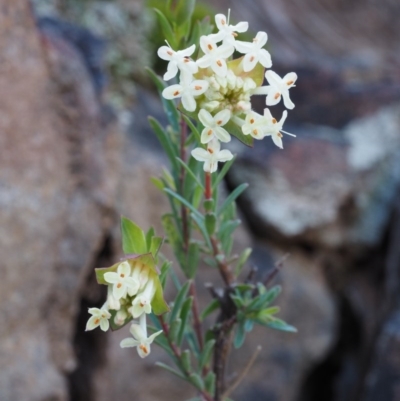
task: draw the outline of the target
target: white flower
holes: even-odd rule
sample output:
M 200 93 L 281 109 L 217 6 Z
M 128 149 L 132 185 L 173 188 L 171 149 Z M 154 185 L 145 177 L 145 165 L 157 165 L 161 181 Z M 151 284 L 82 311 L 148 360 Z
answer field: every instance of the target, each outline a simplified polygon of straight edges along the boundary
M 262 47 L 267 43 L 268 35 L 264 32 L 258 32 L 256 36 L 253 40 L 253 43 L 240 41 L 236 41 L 235 46 L 237 51 L 241 53 L 245 54 L 243 61 L 243 69 L 246 73 L 250 71 L 255 67 L 258 62 L 266 68 L 270 68 L 272 65 L 271 57 L 269 52 Z
M 216 171 L 218 166 L 218 162 L 225 162 L 232 159 L 233 157 L 232 153 L 228 150 L 220 150 L 220 144 L 218 140 L 214 139 L 208 143 L 207 150 L 201 148 L 197 148 L 193 149 L 191 153 L 194 158 L 199 161 L 204 162 L 204 171 L 212 173 Z
M 146 284 L 143 290 L 139 293 L 135 297 L 132 302 L 132 306 L 129 309 L 129 311 L 134 319 L 140 316 L 144 313 L 147 314 L 151 313 L 151 303 L 155 294 L 156 290 L 154 280 L 148 279 Z
M 128 316 L 128 314 L 126 310 L 125 311 L 125 307 L 124 309 L 119 310 L 116 314 L 114 318 L 114 323 L 117 325 L 122 325 L 125 321 Z
M 283 138 L 282 132 L 288 135 L 296 137 L 294 135 L 282 130 L 283 125 L 287 117 L 287 112 L 288 111 L 284 110 L 281 120 L 278 122 L 271 114 L 267 107 L 264 111 L 264 117 L 268 124 L 266 127 L 266 135 L 271 135 L 273 141 L 279 148 L 283 149 L 282 136 Z
M 229 25 L 226 18 L 224 14 L 218 14 L 215 16 L 215 20 L 219 33 L 210 35 L 211 38 L 216 42 L 223 41 L 223 44 L 235 45 L 235 38 L 237 35 L 236 31 L 241 33 L 248 31 L 248 22 L 240 22 L 235 25 Z
M 86 331 L 92 330 L 99 326 L 101 330 L 105 332 L 109 329 L 109 320 L 111 316 L 111 314 L 105 309 L 91 308 L 87 311 L 92 315 L 89 319 L 86 326 Z
M 289 89 L 294 86 L 297 79 L 297 74 L 293 72 L 287 74 L 282 78 L 272 70 L 268 70 L 265 74 L 266 79 L 268 80 L 269 86 L 265 86 L 257 88 L 252 91 L 252 94 L 261 95 L 267 95 L 266 104 L 270 106 L 275 105 L 279 102 L 282 96 L 284 104 L 287 109 L 293 109 L 295 106 L 291 100 L 289 96 Z
M 266 126 L 267 122 L 265 118 L 261 115 L 253 111 L 247 113 L 245 121 L 241 128 L 244 135 L 250 135 L 254 138 L 258 140 L 263 139 L 266 134 Z
M 225 60 L 232 55 L 234 51 L 234 46 L 227 44 L 223 44 L 218 47 L 215 41 L 211 38 L 203 35 L 200 39 L 200 46 L 205 55 L 196 61 L 199 67 L 204 68 L 211 67 L 215 74 L 221 77 L 225 77 L 227 73 L 227 65 Z
M 107 305 L 108 309 L 113 310 L 119 310 L 121 306 L 120 300 L 116 299 L 113 295 L 113 285 L 108 285 L 107 292 Z
M 163 90 L 162 96 L 167 99 L 182 98 L 182 104 L 184 108 L 188 111 L 195 111 L 196 107 L 196 101 L 194 97 L 201 95 L 207 90 L 209 85 L 207 81 L 203 80 L 196 80 L 192 81 L 184 79 L 180 84 L 171 85 Z
M 137 347 L 137 351 L 140 357 L 144 358 L 149 355 L 151 350 L 150 345 L 158 335 L 162 334 L 162 330 L 159 331 L 153 334 L 149 337 L 147 337 L 147 330 L 145 318 L 143 314 L 140 320 L 140 324 L 132 324 L 130 328 L 130 332 L 134 338 L 127 338 L 122 340 L 120 344 L 121 348 L 133 347 Z
M 230 142 L 231 138 L 228 132 L 222 127 L 228 122 L 231 116 L 230 110 L 223 110 L 218 113 L 213 117 L 209 112 L 204 109 L 201 109 L 198 115 L 199 119 L 204 126 L 201 136 L 201 143 L 207 143 L 211 141 L 214 137 L 223 142 Z
M 130 276 L 131 268 L 128 262 L 124 261 L 125 262 L 120 263 L 117 269 L 117 272 L 108 272 L 104 274 L 104 278 L 107 283 L 113 284 L 113 295 L 116 300 L 118 300 L 126 296 L 127 292 L 131 297 L 137 293 L 139 286 L 139 282 Z
M 194 61 L 189 58 L 194 52 L 196 47 L 193 43 L 193 45 L 186 49 L 178 51 L 173 51 L 169 46 L 163 46 L 159 48 L 157 54 L 161 59 L 169 61 L 167 68 L 167 71 L 164 75 L 164 80 L 169 80 L 176 76 L 178 69 L 191 75 L 192 75 L 198 72 L 198 66 Z

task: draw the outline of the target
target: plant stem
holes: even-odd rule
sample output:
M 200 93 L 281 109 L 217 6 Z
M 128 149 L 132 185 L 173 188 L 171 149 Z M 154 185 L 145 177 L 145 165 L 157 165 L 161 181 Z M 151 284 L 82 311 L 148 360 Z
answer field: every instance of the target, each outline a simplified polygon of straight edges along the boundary
M 161 315 L 162 316 L 158 316 L 160 323 L 168 342 L 171 349 L 177 361 L 179 368 L 184 374 L 188 379 L 190 376 L 190 372 L 186 371 L 183 367 L 181 361 L 181 351 L 179 347 L 170 339 L 170 334 L 168 325 L 165 321 L 163 316 Z M 198 389 L 198 390 L 205 401 L 214 401 L 214 400 L 211 395 L 207 392 L 203 390 Z
M 194 321 L 194 328 L 199 345 L 200 351 L 203 349 L 204 344 L 203 339 L 202 326 L 199 315 L 198 301 L 196 289 L 194 281 L 192 279 L 191 283 L 189 291 L 190 291 L 190 295 L 193 297 L 192 310 Z

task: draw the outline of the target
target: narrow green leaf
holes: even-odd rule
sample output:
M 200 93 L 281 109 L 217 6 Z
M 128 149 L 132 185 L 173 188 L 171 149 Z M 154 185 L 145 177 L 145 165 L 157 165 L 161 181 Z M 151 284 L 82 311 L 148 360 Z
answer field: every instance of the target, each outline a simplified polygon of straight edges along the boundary
M 197 187 L 194 192 L 192 203 L 194 207 L 194 208 L 198 209 L 203 198 L 204 191 L 199 187 Z
M 206 389 L 209 394 L 214 394 L 215 392 L 215 386 L 216 376 L 214 372 L 210 371 L 209 371 L 204 380 Z M 226 399 L 223 400 L 226 401 Z
M 123 247 L 123 252 L 126 254 L 143 254 L 147 252 L 146 239 L 143 230 L 126 217 L 122 216 L 121 219 L 121 227 Z
M 182 287 L 178 293 L 175 300 L 174 305 L 171 312 L 170 318 L 170 322 L 173 322 L 177 317 L 181 310 L 183 303 L 184 302 L 188 292 L 190 286 L 190 282 L 188 280 Z
M 212 188 L 214 192 L 215 189 L 223 179 L 228 172 L 230 168 L 236 159 L 237 156 L 235 155 L 232 159 L 223 164 L 223 166 L 221 170 L 218 174 L 217 177 L 214 182 Z
M 197 184 L 198 186 L 202 188 L 203 192 L 204 191 L 204 187 L 203 185 L 196 176 L 195 174 L 184 161 L 178 157 L 176 158 L 178 162 L 187 172 L 193 179 Z
M 201 377 L 196 373 L 191 373 L 189 377 L 190 382 L 198 389 L 202 391 L 203 389 L 204 391 L 204 383 Z
M 195 242 L 191 242 L 189 246 L 187 254 L 187 264 L 186 269 L 187 277 L 191 279 L 195 277 L 198 268 L 200 256 L 200 251 L 199 244 Z
M 190 351 L 191 350 L 187 349 L 183 351 L 181 355 L 181 361 L 183 369 L 187 372 L 191 372 L 192 369 L 191 364 L 191 356 Z
M 183 304 L 181 309 L 180 318 L 182 322 L 180 330 L 176 342 L 177 345 L 180 346 L 183 340 L 185 334 L 185 330 L 188 319 L 192 306 L 193 301 L 193 297 L 188 297 Z
M 147 250 L 150 250 L 151 246 L 151 242 L 154 235 L 155 235 L 155 231 L 153 227 L 150 227 L 146 234 L 146 242 Z
M 251 254 L 252 253 L 252 249 L 250 248 L 245 248 L 247 249 L 243 250 L 239 257 L 235 267 L 235 276 L 238 277 Z
M 239 323 L 236 328 L 234 339 L 234 345 L 235 349 L 236 349 L 240 348 L 243 344 L 245 339 L 246 333 L 244 326 L 244 323 Z
M 199 370 L 201 370 L 209 363 L 212 353 L 214 346 L 216 341 L 213 339 L 208 341 L 207 341 L 204 347 L 200 357 L 199 364 Z
M 154 177 L 151 177 L 150 180 L 157 189 L 162 190 L 163 190 L 165 186 L 164 185 L 163 181 L 158 178 Z
M 161 268 L 160 281 L 162 285 L 163 288 L 165 288 L 166 281 L 169 269 L 171 268 L 172 262 L 165 261 L 162 266 Z
M 214 213 L 207 213 L 205 216 L 205 225 L 207 232 L 210 236 L 213 235 L 216 227 L 216 217 Z
M 188 381 L 188 380 L 185 375 L 177 370 L 166 364 L 162 362 L 156 362 L 156 365 L 172 373 L 182 379 L 186 381 Z
M 177 318 L 179 319 L 173 320 L 170 324 L 169 337 L 171 341 L 175 343 L 178 337 L 181 327 L 182 323 L 181 319 Z
M 201 312 L 200 316 L 200 320 L 202 321 L 208 316 L 215 311 L 220 307 L 220 304 L 218 300 L 216 299 L 215 299 L 210 302 L 210 304 Z
M 244 328 L 246 332 L 248 332 L 252 331 L 252 330 L 254 326 L 254 322 L 252 320 L 248 319 L 246 321 L 245 319 Z
M 192 213 L 191 216 L 192 218 L 196 223 L 198 227 L 203 235 L 205 242 L 206 240 L 207 245 L 211 250 L 212 248 L 211 240 L 204 223 L 203 216 L 201 216 L 201 218 L 196 214 Z
M 195 7 L 196 0 L 183 0 L 178 4 L 177 11 L 177 22 L 180 26 L 181 25 L 191 20 Z
M 248 184 L 246 183 L 244 183 L 239 186 L 228 196 L 219 209 L 218 213 L 219 215 L 222 213 L 241 195 L 248 186 Z
M 150 247 L 150 252 L 152 253 L 153 257 L 156 257 L 163 243 L 163 238 L 154 236 L 153 238 L 152 236 Z
M 173 49 L 177 50 L 177 45 L 175 37 L 175 35 L 170 24 L 164 14 L 159 10 L 155 8 L 154 9 L 154 10 L 157 16 L 157 18 L 159 22 L 163 33 L 165 38 L 166 38 L 170 45 Z
M 192 205 L 185 199 L 180 195 L 168 188 L 165 188 L 164 191 L 169 194 L 175 198 L 181 203 L 185 205 L 187 207 L 201 220 L 203 219 L 203 217 L 201 213 Z
M 190 118 L 184 114 L 182 114 L 182 116 L 185 121 L 191 130 L 191 131 L 195 136 L 198 142 L 201 142 L 201 136 L 198 130 L 195 126 Z
M 268 327 L 281 331 L 296 333 L 297 331 L 297 329 L 293 326 L 288 324 L 282 320 L 280 319 L 274 318 L 274 319 L 265 323 Z
M 161 125 L 157 120 L 152 117 L 149 117 L 148 120 L 160 143 L 168 157 L 172 166 L 175 171 L 178 171 L 179 165 L 176 159 L 176 154 L 172 145 L 169 137 Z

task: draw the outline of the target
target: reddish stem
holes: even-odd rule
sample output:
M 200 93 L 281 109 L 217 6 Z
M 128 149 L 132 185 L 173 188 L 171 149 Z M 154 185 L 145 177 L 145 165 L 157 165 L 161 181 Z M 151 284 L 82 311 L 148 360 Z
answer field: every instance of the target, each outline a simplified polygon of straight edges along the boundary
M 185 253 L 187 252 L 189 243 L 189 237 L 188 218 L 186 206 L 185 207 L 182 203 L 181 208 L 182 231 L 183 233 L 183 249 Z M 185 145 L 187 134 L 187 126 L 185 121 L 182 118 L 180 123 L 181 127 L 180 146 L 180 157 L 183 162 L 186 162 L 186 150 Z M 184 196 L 183 192 L 184 188 L 185 170 L 183 166 L 181 166 L 179 181 L 180 181 L 180 188 L 181 196 Z
M 205 199 L 208 200 L 212 199 L 212 192 L 211 177 L 211 173 L 207 172 L 205 174 Z

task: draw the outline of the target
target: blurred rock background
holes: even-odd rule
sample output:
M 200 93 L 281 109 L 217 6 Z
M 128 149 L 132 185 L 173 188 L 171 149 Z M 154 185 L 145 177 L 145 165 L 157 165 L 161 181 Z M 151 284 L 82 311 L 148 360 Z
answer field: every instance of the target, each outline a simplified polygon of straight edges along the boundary
M 153 63 L 157 29 L 149 7 L 158 1 L 122 0 L 107 1 L 75 0 L 0 0 L 0 253 L 2 257 L 0 288 L 0 401 L 24 401 L 183 400 L 193 396 L 190 389 L 153 365 L 155 361 L 166 357 L 154 347 L 150 357 L 140 362 L 135 353 L 120 349 L 118 343 L 127 333 L 84 332 L 89 305 L 101 305 L 104 295 L 94 279 L 93 267 L 109 265 L 120 257 L 118 218 L 123 213 L 144 226 L 154 225 L 161 232 L 158 219 L 167 206 L 149 180 L 167 164 L 145 119 L 150 114 L 162 120 L 162 110 L 146 79 L 143 67 Z M 395 0 L 344 1 L 338 0 L 219 0 L 208 5 L 219 13 L 231 8 L 232 19 L 249 21 L 252 31 L 267 30 L 276 72 L 296 71 L 300 77 L 292 98 L 297 106 L 288 117 L 289 131 L 297 134 L 296 140 L 286 136 L 284 152 L 264 141 L 251 151 L 237 147 L 238 162 L 227 180 L 227 190 L 246 180 L 251 186 L 238 203 L 245 225 L 237 235 L 238 247 L 254 246 L 254 263 L 264 275 L 285 252 L 292 254 L 275 280 L 285 287 L 279 301 L 284 318 L 300 330 L 297 335 L 255 329 L 242 351 L 232 357 L 231 374 L 240 371 L 259 343 L 264 347 L 248 378 L 233 395 L 234 400 L 269 401 L 396 401 L 400 399 L 400 328 L 399 311 L 400 231 L 400 35 L 395 25 L 400 16 L 400 4 Z M 216 272 L 205 267 L 204 280 L 209 282 Z M 198 282 L 204 303 L 209 297 Z

